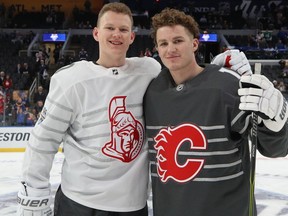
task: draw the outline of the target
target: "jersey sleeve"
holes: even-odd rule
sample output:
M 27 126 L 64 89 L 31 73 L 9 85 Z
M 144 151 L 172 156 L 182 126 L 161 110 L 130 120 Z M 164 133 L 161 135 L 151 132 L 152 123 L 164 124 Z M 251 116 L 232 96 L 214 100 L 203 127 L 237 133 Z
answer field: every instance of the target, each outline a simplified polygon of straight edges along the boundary
M 260 124 L 258 127 L 258 149 L 261 154 L 267 157 L 273 157 L 271 158 L 278 157 L 283 157 L 287 156 L 288 152 L 288 138 L 287 140 L 288 134 L 288 124 L 286 123 L 282 129 L 278 132 L 274 132 L 266 128 L 264 124 Z
M 270 131 L 263 123 L 258 125 L 258 151 L 263 155 L 267 157 L 282 157 L 288 155 L 288 138 L 287 140 L 288 132 L 288 125 L 286 124 L 282 130 L 277 132 Z M 252 118 L 251 112 L 247 111 L 243 111 L 239 110 L 239 106 L 240 100 L 238 94 L 228 94 L 225 96 L 227 104 L 231 105 L 232 112 L 231 121 L 231 130 L 245 137 L 249 135 L 252 127 Z M 234 93 L 239 87 L 239 85 L 232 84 L 232 86 L 229 86 L 231 82 L 228 85 L 228 89 L 234 89 Z M 240 78 L 238 74 L 236 75 L 225 68 L 225 72 L 236 77 L 238 79 Z
M 50 86 L 50 90 L 44 105 L 40 116 L 35 126 L 32 131 L 31 135 L 26 147 L 23 164 L 23 179 L 30 187 L 37 188 L 45 188 L 49 187 L 49 180 L 50 176 L 49 174 L 52 167 L 54 157 L 66 133 L 69 126 L 73 120 L 73 109 L 69 100 L 73 100 L 73 98 L 68 98 L 67 94 L 70 90 L 63 88 L 65 81 L 52 77 Z
M 147 63 L 145 65 L 149 71 L 150 71 L 156 76 L 160 73 L 161 69 L 161 65 L 158 61 L 151 57 L 146 57 L 147 59 Z

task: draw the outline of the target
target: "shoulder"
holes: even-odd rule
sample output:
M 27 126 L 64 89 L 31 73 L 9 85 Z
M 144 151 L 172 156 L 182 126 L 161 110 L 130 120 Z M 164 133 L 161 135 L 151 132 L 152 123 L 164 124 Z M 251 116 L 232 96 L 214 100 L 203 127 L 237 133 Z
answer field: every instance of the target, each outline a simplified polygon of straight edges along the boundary
M 217 65 L 209 64 L 205 66 L 205 67 L 203 75 L 207 77 L 205 84 L 209 86 L 211 86 L 230 92 L 228 91 L 233 91 L 239 88 L 239 85 L 240 75 L 236 72 L 227 68 L 221 67 Z
M 153 89 L 159 91 L 157 90 L 161 90 L 169 88 L 172 86 L 174 86 L 174 82 L 169 70 L 165 67 L 161 70 L 161 71 L 151 82 L 149 86 L 148 91 Z
M 229 78 L 238 80 L 240 79 L 240 75 L 236 72 L 228 68 L 227 68 L 212 64 L 209 64 L 205 66 L 205 70 L 206 70 L 216 76 L 218 76 L 229 77 Z
M 158 75 L 161 70 L 161 65 L 158 61 L 151 57 L 132 57 L 126 59 L 128 64 L 132 67 L 139 69 L 139 70 L 144 72 L 147 73 L 157 74 Z
M 100 67 L 94 67 L 97 66 L 92 63 L 94 62 L 86 61 L 78 61 L 58 69 L 52 77 L 51 80 L 52 81 L 56 82 L 57 80 L 63 86 L 68 85 L 72 85 L 79 82 L 83 81 L 83 79 L 89 79 L 94 73 L 92 72 L 96 70 L 94 69 L 101 70 Z

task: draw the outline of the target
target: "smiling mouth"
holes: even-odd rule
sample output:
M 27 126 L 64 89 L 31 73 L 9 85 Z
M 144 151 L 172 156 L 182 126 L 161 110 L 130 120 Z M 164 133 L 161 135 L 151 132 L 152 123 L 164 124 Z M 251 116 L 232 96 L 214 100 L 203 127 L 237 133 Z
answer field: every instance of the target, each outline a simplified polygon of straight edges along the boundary
M 114 41 L 109 41 L 111 44 L 116 45 L 122 45 L 122 42 Z

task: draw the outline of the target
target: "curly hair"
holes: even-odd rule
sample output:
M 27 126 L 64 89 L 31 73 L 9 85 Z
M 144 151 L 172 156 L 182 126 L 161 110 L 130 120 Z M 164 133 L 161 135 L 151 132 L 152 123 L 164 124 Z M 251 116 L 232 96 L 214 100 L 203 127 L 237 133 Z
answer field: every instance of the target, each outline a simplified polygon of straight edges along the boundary
M 186 28 L 194 37 L 195 38 L 199 39 L 200 33 L 198 24 L 193 17 L 182 12 L 176 9 L 166 8 L 159 13 L 153 16 L 152 19 L 152 27 L 151 36 L 154 41 L 155 45 L 157 45 L 156 34 L 158 29 L 165 26 L 171 26 L 180 25 Z
M 101 18 L 106 12 L 111 11 L 116 13 L 125 14 L 123 15 L 128 15 L 131 21 L 133 27 L 133 18 L 132 13 L 130 9 L 126 4 L 118 2 L 114 2 L 112 3 L 108 3 L 103 6 L 100 11 L 98 15 L 97 26 L 99 26 L 99 23 Z

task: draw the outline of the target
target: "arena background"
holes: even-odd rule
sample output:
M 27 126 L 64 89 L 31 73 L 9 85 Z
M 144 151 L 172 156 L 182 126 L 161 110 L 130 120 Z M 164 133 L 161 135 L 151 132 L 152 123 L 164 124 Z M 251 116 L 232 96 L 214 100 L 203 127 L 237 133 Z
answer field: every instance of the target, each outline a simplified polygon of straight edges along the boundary
M 33 0 L 1 0 L 0 5 L 0 72 L 13 75 L 17 64 L 28 63 L 32 72 L 28 83 L 23 83 L 24 77 L 13 77 L 14 86 L 8 91 L 0 91 L 5 99 L 0 100 L 0 106 L 6 107 L 0 114 L 0 215 L 7 216 L 15 215 L 16 209 L 16 196 L 20 179 L 21 165 L 24 150 L 33 125 L 29 126 L 22 122 L 17 122 L 17 114 L 14 109 L 17 98 L 28 95 L 29 105 L 27 113 L 36 115 L 34 121 L 37 119 L 34 97 L 40 85 L 44 86 L 44 91 L 49 92 L 49 79 L 61 66 L 80 60 L 80 53 L 83 47 L 86 60 L 95 60 L 98 56 L 98 45 L 91 36 L 91 30 L 97 21 L 97 15 L 102 5 L 110 1 L 60 0 L 49 0 L 45 1 Z M 144 55 L 147 48 L 155 55 L 149 29 L 151 16 L 168 6 L 180 9 L 194 16 L 200 24 L 202 34 L 216 34 L 217 40 L 213 42 L 202 41 L 197 60 L 202 64 L 206 64 L 216 55 L 226 49 L 236 48 L 242 50 L 248 57 L 253 68 L 255 63 L 262 63 L 262 73 L 272 81 L 283 82 L 287 88 L 288 80 L 287 76 L 288 68 L 288 52 L 286 46 L 282 49 L 276 47 L 279 38 L 283 39 L 286 45 L 288 36 L 287 7 L 288 1 L 238 0 L 216 1 L 212 0 L 192 1 L 186 0 L 123 0 L 132 9 L 135 22 L 134 29 L 137 38 L 128 51 L 128 56 L 139 56 Z M 256 197 L 259 216 L 283 216 L 288 215 L 288 158 L 269 159 L 257 154 L 256 183 Z M 60 150 L 56 156 L 51 174 L 51 184 L 54 193 L 60 182 L 61 166 L 64 157 Z M 43 53 L 48 77 L 43 80 L 42 73 L 37 62 L 36 56 Z M 58 41 L 44 41 L 44 34 L 60 36 L 64 35 L 65 39 Z M 261 36 L 265 43 L 257 43 L 257 36 Z M 150 216 L 152 215 L 151 196 L 149 202 Z M 287 97 L 287 90 L 283 89 L 283 94 Z M 280 24 L 278 20 L 279 16 L 283 17 Z M 205 15 L 207 22 L 202 22 Z

